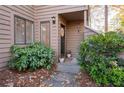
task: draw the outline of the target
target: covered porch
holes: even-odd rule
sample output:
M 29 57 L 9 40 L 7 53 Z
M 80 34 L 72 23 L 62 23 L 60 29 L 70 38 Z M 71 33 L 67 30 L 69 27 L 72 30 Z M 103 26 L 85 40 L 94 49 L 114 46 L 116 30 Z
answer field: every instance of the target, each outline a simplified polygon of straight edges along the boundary
M 80 43 L 83 39 L 84 37 L 83 33 L 84 35 L 83 31 L 84 33 L 84 25 L 88 23 L 87 22 L 88 16 L 87 17 L 88 12 L 86 10 L 84 11 L 78 11 L 65 13 L 59 14 L 59 18 L 57 19 L 59 19 L 58 36 L 59 40 L 58 41 L 59 45 L 58 43 L 58 53 L 59 57 L 63 57 L 61 56 L 67 57 L 67 54 L 70 53 L 71 53 L 72 58 L 73 57 L 77 57 L 79 51 Z

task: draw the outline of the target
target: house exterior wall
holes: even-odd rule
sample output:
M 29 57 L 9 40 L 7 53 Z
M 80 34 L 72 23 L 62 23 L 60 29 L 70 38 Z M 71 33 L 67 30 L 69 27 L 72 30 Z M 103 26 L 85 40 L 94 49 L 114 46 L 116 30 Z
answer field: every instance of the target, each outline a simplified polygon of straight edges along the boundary
M 26 19 L 28 19 L 32 21 L 34 21 L 34 11 L 33 6 L 26 6 L 28 5 L 22 6 L 5 6 L 1 5 L 0 8 L 0 70 L 2 70 L 6 68 L 7 64 L 7 63 L 10 59 L 10 48 L 12 44 L 13 46 L 14 42 L 14 15 L 19 15 L 17 16 L 24 17 Z
M 87 6 L 83 6 L 67 5 L 69 6 L 61 5 L 48 6 L 46 5 L 37 6 L 19 5 L 1 5 L 0 8 L 0 70 L 2 70 L 6 68 L 7 67 L 7 63 L 9 60 L 11 55 L 10 52 L 10 48 L 14 43 L 14 15 L 16 15 L 32 21 L 34 22 L 34 27 L 35 41 L 40 41 L 41 36 L 40 33 L 40 22 L 45 21 L 49 21 L 50 23 L 50 46 L 55 50 L 56 54 L 56 56 L 58 56 L 59 46 L 59 36 L 58 32 L 59 24 L 58 18 L 59 20 L 58 14 L 70 12 L 79 11 L 84 10 L 89 8 Z M 52 24 L 52 20 L 51 17 L 52 17 L 55 16 L 56 22 L 56 24 Z

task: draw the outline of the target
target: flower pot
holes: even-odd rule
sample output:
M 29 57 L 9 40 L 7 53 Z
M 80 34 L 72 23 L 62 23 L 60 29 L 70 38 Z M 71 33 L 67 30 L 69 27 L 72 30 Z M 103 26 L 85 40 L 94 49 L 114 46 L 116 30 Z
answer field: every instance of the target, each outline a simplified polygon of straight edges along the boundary
M 62 63 L 64 62 L 64 58 L 59 58 L 59 62 Z
M 72 55 L 71 50 L 67 50 L 67 54 L 66 52 L 67 56 L 66 54 L 67 58 L 70 58 Z
M 71 56 L 71 54 L 67 54 L 67 57 L 70 58 Z

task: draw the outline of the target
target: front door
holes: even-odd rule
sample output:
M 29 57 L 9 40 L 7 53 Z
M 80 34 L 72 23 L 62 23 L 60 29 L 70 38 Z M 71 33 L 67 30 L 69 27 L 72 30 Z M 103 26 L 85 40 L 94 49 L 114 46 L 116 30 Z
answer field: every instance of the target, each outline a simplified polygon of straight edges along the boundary
M 65 56 L 65 25 L 61 24 L 61 31 L 60 29 L 61 37 L 61 56 Z

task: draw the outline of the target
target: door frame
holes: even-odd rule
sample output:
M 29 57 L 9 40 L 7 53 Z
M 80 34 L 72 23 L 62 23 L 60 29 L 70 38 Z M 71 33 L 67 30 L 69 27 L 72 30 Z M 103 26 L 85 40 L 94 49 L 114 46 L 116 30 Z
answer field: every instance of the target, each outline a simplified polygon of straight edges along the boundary
M 64 27 L 64 55 L 63 55 L 65 58 L 66 54 L 66 25 L 62 23 L 60 23 L 60 27 Z M 61 35 L 60 38 L 60 54 L 62 57 L 62 50 L 61 52 L 62 47 L 61 43 L 62 45 L 61 40 Z

